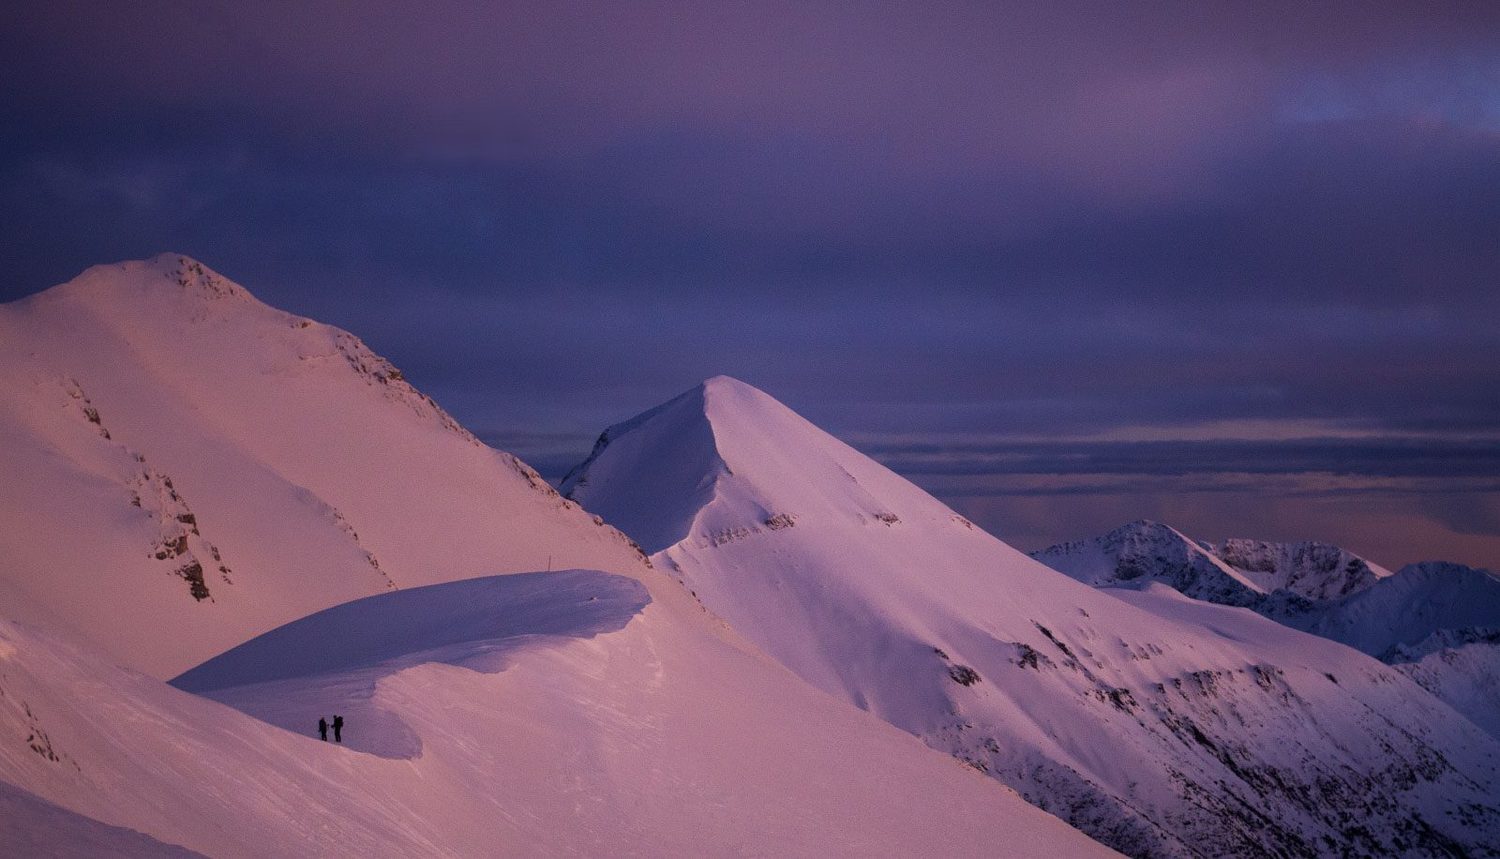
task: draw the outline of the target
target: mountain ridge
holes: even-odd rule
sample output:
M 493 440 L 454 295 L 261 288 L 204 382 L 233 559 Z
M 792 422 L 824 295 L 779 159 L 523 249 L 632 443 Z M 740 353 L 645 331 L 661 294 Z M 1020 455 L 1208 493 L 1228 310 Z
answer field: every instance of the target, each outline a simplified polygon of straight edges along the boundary
M 319 608 L 393 588 L 500 572 L 575 566 L 626 572 L 645 569 L 648 561 L 629 539 L 561 497 L 529 465 L 483 444 L 351 333 L 264 305 L 248 291 L 190 257 L 164 254 L 145 261 L 94 267 L 67 283 L 0 307 L 0 433 L 0 478 L 10 487 L 0 500 L 0 549 L 9 560 L 0 573 L 0 593 L 18 616 L 63 625 L 125 664 L 169 677 L 244 639 Z
M 1500 820 L 1472 786 L 1495 782 L 1495 742 L 1400 675 L 1365 656 L 1250 615 L 1219 615 L 1161 599 L 1135 606 L 1059 574 L 984 533 L 919 489 L 746 384 L 730 381 L 703 388 L 723 395 L 694 415 L 681 396 L 618 425 L 568 487 L 577 500 L 608 518 L 625 509 L 639 519 L 655 508 L 673 511 L 681 539 L 652 553 L 656 565 L 680 580 L 710 609 L 805 680 L 896 725 L 1011 786 L 1112 847 L 1135 855 L 1201 855 L 1200 843 L 1248 853 L 1318 853 L 1354 836 L 1340 820 L 1374 816 L 1378 828 L 1359 835 L 1362 850 L 1442 851 L 1449 838 L 1476 848 L 1492 839 Z M 1382 785 L 1379 747 L 1402 748 L 1402 759 L 1433 762 L 1396 778 L 1414 791 L 1402 798 Z M 705 435 L 727 468 L 683 477 L 684 462 L 701 462 Z M 1472 801 L 1488 809 L 1465 825 L 1448 813 Z M 680 461 L 663 460 L 656 452 L 684 452 Z M 1370 801 L 1401 812 L 1376 815 Z M 615 519 L 628 534 L 641 526 Z M 1371 758 L 1352 751 L 1369 743 Z
M 1149 581 L 1164 584 L 1193 598 L 1226 605 L 1244 606 L 1282 624 L 1350 646 L 1395 667 L 1494 736 L 1500 737 L 1500 642 L 1492 632 L 1500 626 L 1500 578 L 1490 571 L 1444 562 L 1412 563 L 1392 573 L 1336 546 L 1312 542 L 1285 544 L 1248 540 L 1203 543 L 1158 523 L 1132 522 L 1099 537 L 1062 544 L 1034 553 L 1033 557 L 1074 578 L 1100 588 L 1138 588 Z M 1303 574 L 1314 580 L 1300 591 L 1278 590 L 1259 596 L 1201 587 L 1183 577 L 1172 553 L 1186 551 L 1182 546 L 1201 548 L 1203 556 L 1229 566 L 1212 555 L 1218 546 L 1257 547 L 1264 557 L 1312 557 L 1311 569 L 1294 569 L 1287 578 Z

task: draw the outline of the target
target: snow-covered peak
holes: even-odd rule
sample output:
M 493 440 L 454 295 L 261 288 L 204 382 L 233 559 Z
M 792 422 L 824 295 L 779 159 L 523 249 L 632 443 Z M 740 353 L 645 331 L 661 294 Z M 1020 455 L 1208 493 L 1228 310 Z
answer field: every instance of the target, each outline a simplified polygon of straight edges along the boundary
M 1254 605 L 1265 597 L 1266 589 L 1238 570 L 1224 563 L 1201 544 L 1170 526 L 1147 520 L 1139 520 L 1119 527 L 1100 537 L 1063 544 L 1033 553 L 1034 558 L 1084 583 L 1098 587 L 1111 586 L 1143 587 L 1153 582 L 1164 584 L 1192 597 L 1237 606 Z
M 64 302 L 102 312 L 117 310 L 121 304 L 145 300 L 174 301 L 189 299 L 208 301 L 231 301 L 278 313 L 256 299 L 249 291 L 194 258 L 178 253 L 167 252 L 145 259 L 92 266 L 71 280 L 18 302 L 19 306 Z
M 61 285 L 0 308 L 0 523 L 0 602 L 16 620 L 38 620 L 93 639 L 112 659 L 155 674 L 174 673 L 272 626 L 339 602 L 402 587 L 487 574 L 574 566 L 639 573 L 646 562 L 625 537 L 562 498 L 516 457 L 488 448 L 351 333 L 267 306 L 236 284 L 187 256 L 166 254 L 145 260 L 98 266 Z
M 1390 571 L 1335 545 L 1311 541 L 1281 543 L 1249 539 L 1231 538 L 1208 548 L 1221 560 L 1254 581 L 1265 591 L 1285 590 L 1317 602 L 1335 600 L 1368 588 L 1377 581 L 1391 575 Z
M 1160 593 L 1161 588 L 1105 593 L 1049 569 L 975 527 L 925 492 L 748 385 L 720 377 L 606 431 L 591 457 L 568 478 L 568 492 L 649 547 L 654 565 L 676 578 L 710 610 L 811 685 L 875 714 L 1008 784 L 1111 846 L 1136 855 L 1191 856 L 1206 842 L 1226 853 L 1314 854 L 1343 836 L 1341 819 L 1379 819 L 1370 852 L 1414 849 L 1402 834 L 1415 808 L 1438 819 L 1479 794 L 1443 775 L 1391 778 L 1371 772 L 1371 757 L 1352 748 L 1401 748 L 1400 757 L 1500 754 L 1500 747 L 1394 672 L 1361 655 L 1250 614 Z M 1264 595 L 1198 544 L 1166 526 L 1137 522 L 1088 552 L 1136 557 L 1173 559 L 1193 581 L 1253 599 Z M 1476 782 L 1490 783 L 1494 764 L 1474 757 Z M 1500 812 L 1486 804 L 1488 819 L 1473 826 L 1486 839 Z M 1413 787 L 1408 797 L 1374 786 L 1398 781 Z
M 681 539 L 691 528 L 697 511 L 712 500 L 718 479 L 727 468 L 718 451 L 712 426 L 707 417 L 707 382 L 653 409 L 630 420 L 609 427 L 602 433 L 589 457 L 565 477 L 560 488 L 565 496 L 598 513 L 633 537 L 649 553 Z M 603 481 L 616 488 L 604 509 L 595 508 L 594 485 Z
M 1098 537 L 1062 544 L 1033 553 L 1034 558 L 1093 586 L 1136 586 L 1152 580 L 1166 584 L 1196 598 L 1237 606 L 1263 607 L 1269 602 L 1276 611 L 1289 607 L 1305 611 L 1309 605 L 1334 601 L 1356 593 L 1391 575 L 1387 570 L 1335 545 L 1316 542 L 1283 543 L 1234 538 L 1215 544 L 1194 539 L 1168 525 L 1138 519 Z
M 687 539 L 719 543 L 765 529 L 777 529 L 812 520 L 893 527 L 912 517 L 931 518 L 956 526 L 959 518 L 920 489 L 849 447 L 757 388 L 727 376 L 716 376 L 663 404 L 604 431 L 589 458 L 564 479 L 563 492 L 634 537 L 650 553 Z
M 1347 598 L 1318 620 L 1310 630 L 1388 660 L 1398 656 L 1397 648 L 1415 646 L 1436 632 L 1500 627 L 1500 577 L 1491 571 L 1447 562 L 1425 562 L 1406 566 L 1368 588 Z

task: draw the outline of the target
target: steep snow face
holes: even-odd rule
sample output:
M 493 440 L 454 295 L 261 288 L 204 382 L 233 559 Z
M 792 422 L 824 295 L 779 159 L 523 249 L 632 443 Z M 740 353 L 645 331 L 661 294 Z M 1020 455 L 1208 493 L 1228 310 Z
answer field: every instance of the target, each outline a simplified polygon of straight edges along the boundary
M 327 606 L 394 588 L 510 571 L 576 566 L 642 572 L 646 561 L 628 540 L 560 497 L 526 465 L 479 442 L 349 333 L 270 308 L 230 281 L 185 256 L 163 255 L 152 260 L 93 268 L 68 283 L 0 309 L 0 522 L 0 599 L 11 617 L 62 627 L 94 641 L 112 660 L 168 677 L 260 632 Z
M 719 478 L 728 468 L 718 455 L 711 427 L 701 422 L 692 423 L 691 416 L 705 413 L 705 390 L 699 387 L 628 422 L 609 427 L 598 440 L 589 458 L 565 477 L 560 488 L 565 495 L 589 506 L 591 480 L 597 480 L 619 489 L 597 499 L 605 507 L 589 508 L 631 535 L 647 551 L 653 552 L 679 541 L 692 529 L 696 513 L 711 500 Z M 668 439 L 657 435 L 629 432 L 641 423 L 658 419 L 685 426 L 685 434 Z M 599 461 L 599 454 L 610 445 L 629 454 Z
M 331 609 L 269 633 L 185 675 L 178 683 L 291 719 L 285 730 L 143 675 L 110 667 L 95 653 L 37 629 L 0 621 L 0 812 L 0 846 L 26 846 L 49 834 L 36 827 L 61 823 L 62 846 L 96 844 L 112 855 L 147 855 L 162 842 L 217 857 L 305 856 L 787 855 L 1103 856 L 1108 852 L 1068 826 L 893 728 L 811 689 L 763 657 L 678 617 L 674 599 L 704 618 L 672 585 L 665 599 L 650 601 L 637 580 L 588 571 L 477 579 L 387 593 Z M 346 717 L 344 744 L 317 741 L 315 719 L 337 712 Z
M 1206 605 L 1148 587 L 1135 605 L 1056 573 L 989 536 L 910 483 L 821 431 L 763 393 L 721 376 L 667 405 L 610 431 L 569 483 L 575 498 L 600 511 L 627 511 L 640 535 L 682 536 L 657 550 L 652 559 L 741 632 L 817 687 L 857 704 L 1011 786 L 1109 845 L 1135 855 L 1313 855 L 1341 851 L 1418 853 L 1491 850 L 1500 832 L 1496 795 L 1500 745 L 1398 673 L 1352 650 L 1245 613 Z M 717 465 L 692 480 L 675 460 L 640 461 L 646 451 Z M 1239 583 L 1236 572 L 1209 562 L 1200 570 Z M 650 518 L 657 509 L 671 517 L 668 528 Z

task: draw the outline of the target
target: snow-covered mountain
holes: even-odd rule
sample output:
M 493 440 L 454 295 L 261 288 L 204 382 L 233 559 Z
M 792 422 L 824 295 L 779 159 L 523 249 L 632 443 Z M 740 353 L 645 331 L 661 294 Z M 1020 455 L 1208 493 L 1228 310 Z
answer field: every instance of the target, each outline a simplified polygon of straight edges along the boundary
M 1393 665 L 1496 737 L 1500 737 L 1500 577 L 1491 571 L 1443 562 L 1426 562 L 1403 567 L 1393 575 L 1333 605 L 1314 617 L 1294 619 L 1309 631 L 1350 645 Z
M 1152 582 L 1163 584 L 1191 597 L 1227 605 L 1248 607 L 1274 617 L 1295 614 L 1357 592 L 1392 574 L 1388 571 L 1334 545 L 1312 542 L 1286 544 L 1234 538 L 1215 545 L 1195 540 L 1166 525 L 1143 520 L 1129 523 L 1099 537 L 1054 546 L 1031 554 L 1034 558 L 1082 582 L 1098 587 L 1140 587 Z
M 7 617 L 69 630 L 120 663 L 166 678 L 270 628 L 334 604 L 390 589 L 500 572 L 570 567 L 625 571 L 644 568 L 645 560 L 626 538 L 562 499 L 524 463 L 480 443 L 351 334 L 265 306 L 240 287 L 189 258 L 165 254 L 150 261 L 95 267 L 70 282 L 0 309 L 0 598 Z
M 1228 539 L 1207 548 L 1224 563 L 1242 573 L 1264 592 L 1286 591 L 1315 602 L 1336 600 L 1365 589 L 1391 575 L 1390 571 L 1337 546 L 1318 542 L 1277 543 L 1250 539 Z
M 350 334 L 275 310 L 190 258 L 170 257 L 93 269 L 74 281 L 0 310 L 0 854 L 176 855 L 174 844 L 212 856 L 646 854 L 844 855 L 933 850 L 960 855 L 1100 855 L 1098 844 L 902 732 L 808 687 L 715 618 L 623 535 L 558 494 L 515 458 L 482 445 Z M 318 714 L 346 714 L 347 745 L 322 744 L 309 736 Z
M 1346 644 L 1392 665 L 1492 734 L 1500 738 L 1500 577 L 1489 571 L 1439 561 L 1409 565 L 1393 573 L 1337 547 L 1320 543 L 1282 544 L 1234 538 L 1215 545 L 1197 541 L 1166 525 L 1136 521 L 1096 538 L 1068 543 L 1033 553 L 1033 557 L 1078 580 L 1097 587 L 1137 588 L 1147 583 L 1162 583 L 1194 598 L 1234 606 L 1245 606 L 1287 625 Z
M 586 570 L 480 578 L 392 592 L 342 605 L 271 632 L 187 674 L 178 683 L 265 715 L 272 723 L 120 668 L 61 636 L 0 620 L 0 855 L 171 855 L 169 844 L 214 857 L 323 856 L 754 855 L 1108 855 L 1102 846 L 894 728 L 816 692 L 758 654 L 739 648 L 671 584 L 667 601 L 658 601 L 635 579 Z M 344 743 L 320 742 L 311 729 L 319 715 L 345 715 Z
M 1190 600 L 1160 586 L 1123 598 L 1064 577 L 988 535 L 907 481 L 833 438 L 760 391 L 721 376 L 604 433 L 592 454 L 563 483 L 564 492 L 633 536 L 706 606 L 803 678 L 972 764 L 1111 846 L 1136 855 L 1318 855 L 1330 853 L 1494 854 L 1500 837 L 1500 745 L 1401 674 L 1353 650 L 1243 612 Z M 1205 565 L 1201 574 L 1243 579 L 1226 566 Z

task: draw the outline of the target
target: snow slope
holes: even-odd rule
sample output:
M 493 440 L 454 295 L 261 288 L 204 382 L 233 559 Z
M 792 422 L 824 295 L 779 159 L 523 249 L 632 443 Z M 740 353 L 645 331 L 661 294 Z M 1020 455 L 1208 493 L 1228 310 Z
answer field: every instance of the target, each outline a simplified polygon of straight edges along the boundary
M 137 857 L 171 857 L 175 859 L 202 856 L 197 853 L 161 842 L 128 828 L 109 826 L 65 809 L 0 781 L 0 855 L 12 857 L 54 857 L 58 859 L 92 859 L 105 856 L 126 859 Z
M 1311 632 L 1343 642 L 1390 663 L 1495 736 L 1500 738 L 1500 578 L 1491 571 L 1443 562 L 1411 564 L 1373 586 L 1339 602 L 1301 626 Z
M 585 567 L 616 571 L 643 570 L 646 562 L 625 538 L 567 502 L 515 458 L 484 446 L 349 333 L 270 308 L 196 261 L 170 253 L 151 260 L 92 268 L 70 282 L 0 309 L 0 532 L 0 600 L 11 618 L 45 624 L 91 640 L 113 660 L 166 678 L 259 633 L 325 607 L 389 589 L 514 570 Z
M 738 647 L 674 588 L 657 601 L 634 579 L 589 570 L 480 578 L 377 595 L 333 608 L 266 634 L 184 675 L 176 683 L 284 715 L 322 695 L 285 730 L 138 673 L 117 669 L 58 635 L 0 621 L 0 809 L 22 788 L 24 800 L 64 815 L 76 834 L 87 822 L 134 850 L 131 832 L 213 856 L 846 855 L 1108 855 L 1105 849 L 989 781 L 890 727 L 808 687 L 760 655 Z M 0 819 L 0 843 L 46 842 L 34 828 L 46 819 L 35 813 L 21 820 Z M 338 707 L 348 720 L 345 746 L 316 740 L 312 722 Z M 682 602 L 704 623 L 683 623 L 673 602 Z
M 1418 646 L 1432 635 L 1444 631 L 1454 632 L 1483 627 L 1500 627 L 1500 577 L 1489 571 L 1445 562 L 1427 562 L 1404 567 L 1393 576 L 1360 593 L 1353 595 L 1319 617 L 1309 628 L 1312 632 L 1344 642 L 1355 648 L 1390 661 L 1399 656 L 1398 648 Z
M 1347 648 L 1258 618 L 1151 591 L 1151 606 L 1136 605 L 1061 575 L 987 535 L 915 486 L 818 429 L 760 391 L 720 376 L 639 417 L 606 431 L 594 453 L 564 481 L 564 492 L 642 541 L 658 567 L 679 578 L 705 605 L 806 680 L 885 719 L 998 779 L 1109 845 L 1136 855 L 1319 855 L 1331 852 L 1494 855 L 1500 836 L 1496 742 L 1392 669 Z
M 1094 539 L 1063 544 L 1032 554 L 1037 560 L 1095 587 L 1141 587 L 1149 583 L 1162 583 L 1194 598 L 1231 606 L 1246 606 L 1281 623 L 1349 645 L 1392 665 L 1495 736 L 1500 737 L 1500 644 L 1494 631 L 1500 628 L 1500 579 L 1488 571 L 1438 561 L 1406 566 L 1394 574 L 1342 549 L 1323 543 L 1281 544 L 1250 540 L 1228 540 L 1215 546 L 1197 541 L 1166 525 L 1136 521 Z

